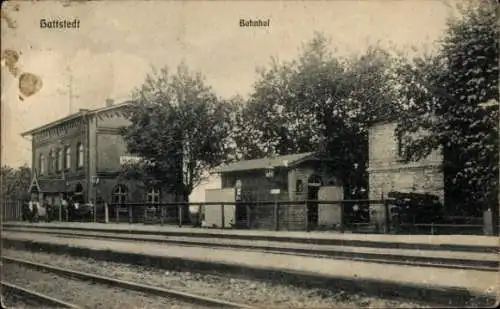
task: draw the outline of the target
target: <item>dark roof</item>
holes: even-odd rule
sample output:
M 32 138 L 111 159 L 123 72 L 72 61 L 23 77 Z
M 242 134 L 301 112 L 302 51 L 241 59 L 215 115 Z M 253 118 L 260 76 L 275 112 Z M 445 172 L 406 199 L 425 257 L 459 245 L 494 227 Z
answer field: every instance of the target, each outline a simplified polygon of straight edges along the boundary
M 259 159 L 239 161 L 222 167 L 218 168 L 214 171 L 219 173 L 241 171 L 252 170 L 265 169 L 271 167 L 290 167 L 299 163 L 303 162 L 307 160 L 312 160 L 317 159 L 314 152 L 309 152 L 305 153 L 295 154 L 279 156 L 271 158 L 269 157 Z
M 125 102 L 92 110 L 81 109 L 81 110 L 77 112 L 43 125 L 25 132 L 21 133 L 21 136 L 25 137 L 26 136 L 35 134 L 40 132 L 44 130 L 72 120 L 77 119 L 85 115 L 94 115 L 105 112 L 129 106 L 132 104 L 132 101 L 125 101 Z

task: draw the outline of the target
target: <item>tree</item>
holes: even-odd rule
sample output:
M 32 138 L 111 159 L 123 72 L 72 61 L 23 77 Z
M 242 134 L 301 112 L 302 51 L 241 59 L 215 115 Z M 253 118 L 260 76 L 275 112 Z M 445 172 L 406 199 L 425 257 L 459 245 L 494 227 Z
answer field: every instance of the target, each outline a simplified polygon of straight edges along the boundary
M 227 160 L 229 150 L 230 126 L 228 121 L 231 110 L 231 105 L 220 102 L 209 86 L 205 85 L 202 74 L 190 72 L 185 65 L 181 64 L 174 75 L 169 75 L 168 67 L 147 76 L 145 83 L 135 93 L 136 102 L 130 110 L 129 115 L 132 124 L 124 129 L 124 137 L 127 144 L 128 151 L 142 157 L 143 161 L 128 167 L 129 171 L 129 177 L 139 177 L 151 179 L 167 187 L 178 196 L 186 200 L 193 189 L 202 179 L 206 171 Z
M 428 132 L 420 137 L 407 138 L 407 160 L 417 160 L 429 154 L 432 150 L 441 148 L 444 156 L 445 188 L 449 206 L 456 206 L 453 211 L 468 215 L 480 215 L 483 208 L 498 206 L 498 94 L 499 32 L 498 28 L 497 5 L 494 1 L 471 1 L 462 11 L 462 17 L 450 19 L 439 50 L 436 54 L 416 59 L 402 68 L 403 84 L 401 91 L 409 107 L 401 119 L 398 130 L 402 132 Z M 493 100 L 497 102 L 494 107 L 484 108 L 481 103 Z
M 344 59 L 336 57 L 329 51 L 327 38 L 317 32 L 311 41 L 304 45 L 298 58 L 294 61 L 282 63 L 273 58 L 269 69 L 261 69 L 248 103 L 242 110 L 243 114 L 239 123 L 243 124 L 237 144 L 239 148 L 249 149 L 247 159 L 275 154 L 279 155 L 315 151 L 329 160 L 329 168 L 340 172 L 341 179 L 346 185 L 346 198 L 350 196 L 353 190 L 367 188 L 368 124 L 380 114 L 393 109 L 390 70 L 394 60 L 388 53 L 379 48 L 369 48 L 365 54 Z M 245 139 L 244 134 L 250 135 L 251 139 Z
M 29 198 L 28 190 L 31 183 L 31 172 L 30 168 L 25 165 L 15 169 L 6 165 L 1 167 L 1 199 L 4 201 L 20 200 L 24 200 Z

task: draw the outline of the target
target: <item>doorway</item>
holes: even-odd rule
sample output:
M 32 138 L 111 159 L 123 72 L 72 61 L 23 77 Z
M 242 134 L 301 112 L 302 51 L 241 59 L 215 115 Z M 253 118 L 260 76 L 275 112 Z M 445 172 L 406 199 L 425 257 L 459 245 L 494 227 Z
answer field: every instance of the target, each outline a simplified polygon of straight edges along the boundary
M 307 185 L 308 190 L 307 191 L 307 218 L 308 222 L 307 226 L 308 230 L 315 229 L 318 227 L 319 222 L 318 197 L 319 188 L 320 188 L 322 184 L 322 180 L 320 176 L 314 174 L 309 177 Z
M 307 211 L 308 229 L 316 229 L 318 225 L 318 218 L 319 220 L 318 213 L 318 195 L 319 187 L 313 186 L 308 186 L 308 191 L 307 200 L 308 198 Z

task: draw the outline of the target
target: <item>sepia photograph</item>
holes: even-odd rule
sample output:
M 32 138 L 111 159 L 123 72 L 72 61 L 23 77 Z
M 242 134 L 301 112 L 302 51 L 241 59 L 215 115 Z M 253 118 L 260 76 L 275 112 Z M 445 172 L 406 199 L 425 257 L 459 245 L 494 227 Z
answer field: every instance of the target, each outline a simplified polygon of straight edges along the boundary
M 222 308 L 263 309 L 272 308 L 495 308 L 500 303 L 499 78 L 500 8 L 496 0 L 384 0 L 270 1 L 10 0 L 1 4 L 0 267 L 2 308 L 175 309 Z

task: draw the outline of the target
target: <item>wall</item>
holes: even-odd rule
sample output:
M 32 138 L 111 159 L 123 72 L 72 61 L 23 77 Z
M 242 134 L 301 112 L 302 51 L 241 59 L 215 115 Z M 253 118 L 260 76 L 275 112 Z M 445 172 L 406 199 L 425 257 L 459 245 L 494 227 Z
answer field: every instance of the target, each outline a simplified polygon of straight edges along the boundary
M 318 226 L 326 228 L 339 228 L 342 221 L 342 209 L 340 204 L 318 204 Z M 320 188 L 318 194 L 318 200 L 339 201 L 343 200 L 343 187 L 337 186 L 325 186 Z
M 274 179 L 269 179 L 265 177 L 265 172 L 264 168 L 259 170 L 254 170 L 233 172 L 223 173 L 221 176 L 221 182 L 222 188 L 233 188 L 237 180 L 241 180 L 242 186 L 243 191 L 250 191 L 269 192 L 273 188 L 279 188 L 286 191 L 288 187 L 287 171 L 280 169 L 275 169 L 274 175 Z
M 52 129 L 50 133 L 42 137 L 41 134 L 36 134 L 33 138 L 32 150 L 34 154 L 32 165 L 33 169 L 36 169 L 41 178 L 62 178 L 62 171 L 49 173 L 49 154 L 51 149 L 57 150 L 64 149 L 64 145 L 69 146 L 71 150 L 71 162 L 70 169 L 65 170 L 65 176 L 69 179 L 75 178 L 82 179 L 85 175 L 85 171 L 81 169 L 77 168 L 76 156 L 78 143 L 86 144 L 85 135 L 85 124 L 80 123 L 61 125 L 57 130 L 56 128 Z M 39 162 L 40 154 L 43 154 L 45 158 L 45 173 L 41 176 Z M 63 156 L 65 159 L 65 155 L 63 151 Z M 66 166 L 63 163 L 63 168 Z
M 98 173 L 105 172 L 118 172 L 120 169 L 120 156 L 126 155 L 126 146 L 125 142 L 122 137 L 116 134 L 104 133 L 98 131 L 96 139 L 97 158 L 96 163 L 96 169 Z
M 328 186 L 334 185 L 339 186 L 340 184 L 338 180 L 331 173 L 327 172 L 320 162 L 313 161 L 301 164 L 294 168 L 289 170 L 288 175 L 288 188 L 289 196 L 290 200 L 298 200 L 307 199 L 308 193 L 308 181 L 310 177 L 314 174 L 319 175 L 322 179 L 323 185 Z M 296 192 L 296 186 L 297 180 L 302 180 L 303 188 L 302 192 Z
M 224 211 L 224 227 L 231 227 L 235 220 L 235 205 L 227 205 L 222 208 L 222 206 L 214 205 L 204 205 L 203 208 L 204 218 L 204 222 L 203 226 L 210 227 L 222 227 L 222 211 Z M 235 191 L 231 187 L 226 189 L 210 189 L 206 190 L 206 202 L 226 202 L 235 203 Z
M 415 192 L 437 194 L 444 203 L 444 180 L 441 166 L 442 164 L 442 155 L 440 150 L 435 150 L 428 157 L 416 162 L 403 163 L 398 154 L 398 148 L 397 138 L 395 133 L 396 123 L 380 123 L 371 127 L 369 131 L 369 193 L 370 199 L 380 199 L 392 190 L 407 192 L 415 189 Z
M 206 189 L 221 189 L 221 177 L 216 174 L 211 174 L 205 179 L 197 186 L 193 190 L 189 197 L 189 203 L 201 203 L 206 201 Z M 189 209 L 190 213 L 197 213 L 199 210 L 199 206 L 190 206 Z
M 95 147 L 96 151 L 95 155 L 97 159 L 96 162 L 96 168 L 97 172 L 117 172 L 120 168 L 120 156 L 127 155 L 126 143 L 120 132 L 120 128 L 129 125 L 130 121 L 123 116 L 112 114 L 114 115 L 96 115 L 96 143 Z

